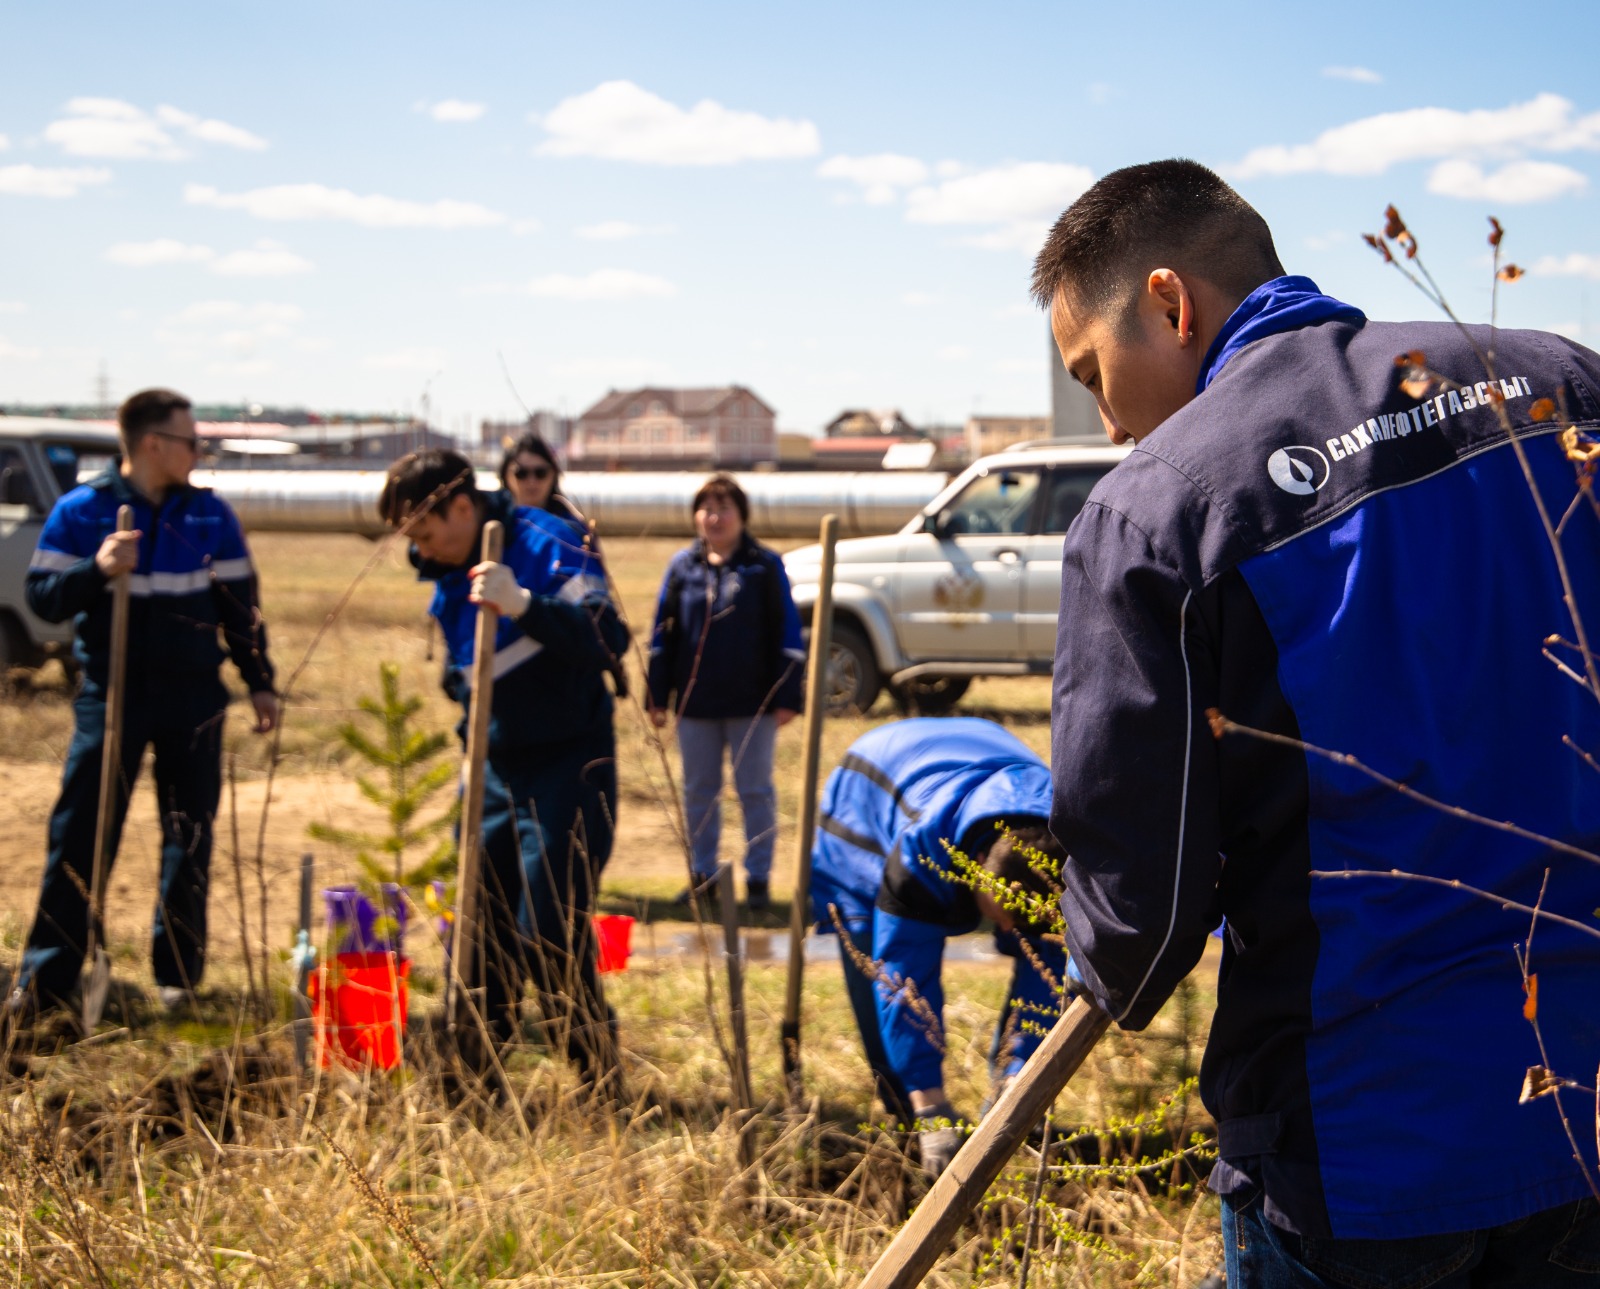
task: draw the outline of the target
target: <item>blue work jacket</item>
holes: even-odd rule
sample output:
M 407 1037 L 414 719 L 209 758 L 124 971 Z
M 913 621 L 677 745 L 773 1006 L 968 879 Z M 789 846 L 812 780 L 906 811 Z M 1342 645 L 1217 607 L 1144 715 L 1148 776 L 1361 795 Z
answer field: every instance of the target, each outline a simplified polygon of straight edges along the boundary
M 1200 1086 L 1222 1136 L 1213 1189 L 1246 1195 L 1259 1186 L 1268 1219 L 1310 1238 L 1399 1238 L 1492 1228 L 1589 1193 L 1552 1100 L 1517 1102 L 1527 1068 L 1544 1063 L 1513 947 L 1529 937 L 1530 917 L 1499 900 L 1543 908 L 1594 928 L 1600 866 L 1444 811 L 1325 753 L 1345 754 L 1412 792 L 1589 852 L 1600 851 L 1600 782 L 1573 748 L 1600 750 L 1600 702 L 1541 652 L 1581 673 L 1571 622 L 1560 575 L 1517 448 L 1548 513 L 1558 520 L 1578 493 L 1575 471 L 1538 399 L 1564 406 L 1582 432 L 1600 426 L 1600 356 L 1550 335 L 1429 323 L 1376 323 L 1321 296 L 1305 278 L 1271 282 L 1243 302 L 1202 372 L 1204 392 L 1149 434 L 1097 487 L 1066 537 L 1053 712 L 1054 831 L 1069 851 L 1064 905 L 1069 952 L 1094 996 L 1127 1028 L 1147 1025 L 1225 915 L 1223 962 Z M 1540 1027 L 1553 1070 L 1587 1081 L 1600 1063 L 1600 939 L 1551 921 L 1532 937 Z M 1590 626 L 1600 621 L 1600 521 L 1581 501 L 1560 538 L 1573 590 Z M 1266 735 L 1213 732 L 1211 711 Z M 1595 1168 L 1593 1133 L 1578 1139 Z
M 572 741 L 612 718 L 612 700 L 603 678 L 626 647 L 626 638 L 611 602 L 600 563 L 569 523 L 547 512 L 514 506 L 504 494 L 484 494 L 485 519 L 499 520 L 506 527 L 502 560 L 532 597 L 528 611 L 518 619 L 499 618 L 496 635 L 488 751 L 496 757 Z M 419 560 L 419 578 L 436 583 L 430 614 L 440 623 L 447 650 L 444 689 L 468 707 L 479 608 L 469 600 L 471 580 L 467 571 L 479 561 L 475 554 L 467 564 L 454 568 Z
M 138 564 L 129 577 L 129 633 L 127 671 L 131 698 L 157 697 L 164 687 L 203 677 L 215 680 L 225 649 L 251 692 L 270 691 L 274 683 L 254 566 L 236 515 L 211 489 L 185 485 L 172 489 L 158 506 L 132 488 L 114 463 L 105 473 L 61 496 L 47 517 L 25 579 L 28 604 L 39 617 L 52 623 L 74 618 L 74 654 L 90 690 L 103 690 L 108 678 L 111 610 L 110 583 L 94 561 L 105 538 L 116 529 L 117 512 L 123 504 L 132 507 L 134 528 L 140 533 Z
M 1040 822 L 1048 813 L 1051 787 L 1048 768 L 1031 750 L 997 724 L 975 718 L 925 718 L 890 722 L 858 738 L 829 777 L 822 796 L 812 854 L 811 910 L 819 931 L 835 930 L 830 908 L 849 926 L 873 925 L 873 957 L 881 963 L 880 982 L 912 982 L 936 1015 L 942 1017 L 943 994 L 940 970 L 947 938 L 976 930 L 981 919 L 969 886 L 954 880 L 953 846 L 970 857 L 991 845 L 1003 826 Z M 910 1090 L 942 1086 L 940 1041 L 900 988 L 879 983 L 878 1018 L 890 1064 Z M 1016 994 L 1040 1009 L 1054 1004 L 1054 994 L 1030 969 Z M 1024 1033 L 1017 1056 L 1024 1058 L 1037 1044 L 1038 1036 Z M 1013 938 L 996 937 L 1002 951 L 1016 952 Z M 1061 950 L 1045 945 L 1045 958 L 1060 962 Z

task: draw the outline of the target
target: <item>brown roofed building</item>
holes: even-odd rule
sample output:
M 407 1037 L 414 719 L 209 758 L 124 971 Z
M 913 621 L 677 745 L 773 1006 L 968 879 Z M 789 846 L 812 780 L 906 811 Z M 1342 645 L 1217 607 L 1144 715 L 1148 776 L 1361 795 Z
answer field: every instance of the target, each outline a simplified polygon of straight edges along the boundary
M 636 468 L 649 469 L 748 468 L 777 461 L 776 413 L 749 389 L 738 385 L 716 388 L 678 389 L 652 387 L 610 392 L 577 418 L 568 452 L 568 465 L 576 469 Z

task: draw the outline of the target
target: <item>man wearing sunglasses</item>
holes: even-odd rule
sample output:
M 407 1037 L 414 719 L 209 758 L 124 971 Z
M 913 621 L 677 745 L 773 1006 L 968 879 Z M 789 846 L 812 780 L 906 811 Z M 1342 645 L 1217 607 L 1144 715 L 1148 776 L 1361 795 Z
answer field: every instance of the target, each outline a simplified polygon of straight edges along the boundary
M 152 962 L 161 1002 L 170 1009 L 181 1007 L 199 983 L 205 966 L 207 892 L 214 817 L 219 797 L 223 716 L 229 698 L 218 671 L 225 647 L 250 691 L 256 733 L 272 731 L 279 716 L 253 565 L 237 517 L 215 492 L 188 483 L 201 449 L 190 401 L 173 391 L 153 388 L 131 396 L 118 411 L 123 451 L 112 469 L 61 497 L 46 521 L 27 576 L 27 603 L 47 622 L 74 618 L 74 652 L 84 679 L 74 705 L 75 728 L 48 833 L 48 857 L 37 911 L 4 1019 L 11 1028 L 30 1023 L 41 1008 L 67 1005 L 75 989 L 86 951 L 89 885 L 95 844 L 110 663 L 111 588 L 116 578 L 129 578 L 130 607 L 119 791 L 113 794 L 109 830 L 112 858 L 146 745 L 152 746 L 162 842 L 160 885 L 152 934 Z M 132 507 L 133 530 L 116 532 L 118 510 Z

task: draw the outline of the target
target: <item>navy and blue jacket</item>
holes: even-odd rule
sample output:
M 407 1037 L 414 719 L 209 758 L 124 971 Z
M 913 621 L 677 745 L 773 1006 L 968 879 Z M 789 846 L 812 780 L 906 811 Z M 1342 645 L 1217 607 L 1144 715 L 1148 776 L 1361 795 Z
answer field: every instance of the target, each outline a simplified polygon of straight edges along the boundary
M 500 618 L 497 630 L 489 740 L 490 757 L 529 751 L 578 739 L 612 717 L 612 698 L 602 679 L 626 647 L 626 634 L 611 603 L 600 562 L 567 522 L 544 511 L 515 507 L 503 493 L 483 494 L 484 518 L 504 524 L 503 562 L 533 599 L 521 619 Z M 475 554 L 465 566 L 450 567 L 419 560 L 419 577 L 437 584 L 429 612 L 440 623 L 447 650 L 444 689 L 468 707 L 479 607 L 468 599 L 471 587 L 468 569 L 479 562 Z
M 818 931 L 835 931 L 830 905 L 851 929 L 873 924 L 873 958 L 882 964 L 877 999 L 879 1025 L 891 1066 L 909 1090 L 943 1086 L 941 1041 L 907 999 L 903 983 L 910 982 L 942 1019 L 941 965 L 946 938 L 974 931 L 981 920 L 970 886 L 955 880 L 952 846 L 970 857 L 990 846 L 1004 826 L 1044 820 L 1050 807 L 1050 771 L 1035 753 L 998 725 L 975 718 L 923 718 L 890 722 L 866 733 L 852 745 L 824 786 L 812 854 L 811 909 Z M 1059 1001 L 1047 982 L 1030 968 L 1021 972 L 1012 997 L 1026 1004 L 1034 1021 L 1053 1013 Z M 1013 1069 L 1036 1048 L 1041 1037 L 1024 1028 L 1012 1053 Z M 1060 977 L 1062 950 L 1047 943 L 1033 946 Z M 997 947 L 1016 956 L 1014 936 L 997 936 Z
M 1289 277 L 1248 296 L 1207 359 L 1198 397 L 1148 435 L 1100 484 L 1066 536 L 1053 713 L 1054 831 L 1070 852 L 1064 901 L 1069 952 L 1096 999 L 1126 1028 L 1146 1026 L 1226 917 L 1218 1002 L 1202 1070 L 1202 1093 L 1222 1135 L 1213 1187 L 1226 1194 L 1262 1187 L 1268 1219 L 1311 1238 L 1394 1238 L 1489 1228 L 1589 1193 L 1551 1100 L 1517 1104 L 1525 1070 L 1542 1062 L 1512 947 L 1529 936 L 1530 917 L 1456 889 L 1390 877 L 1391 870 L 1460 882 L 1523 904 L 1547 910 L 1595 926 L 1600 866 L 1437 810 L 1311 748 L 1342 753 L 1428 797 L 1592 852 L 1600 849 L 1600 783 L 1573 748 L 1600 750 L 1600 708 L 1569 641 L 1576 636 L 1532 484 L 1553 524 L 1575 500 L 1575 476 L 1551 422 L 1532 413 L 1548 397 L 1591 432 L 1600 420 L 1600 356 L 1549 335 L 1422 323 L 1378 324 Z M 1540 1026 L 1554 1071 L 1585 1081 L 1600 1063 L 1600 940 L 1545 922 L 1532 941 Z M 1600 521 L 1579 502 L 1560 538 L 1579 608 L 1600 623 Z M 1397 356 L 1417 351 L 1444 382 L 1418 389 Z M 1208 709 L 1288 743 L 1242 734 L 1213 735 Z
M 745 533 L 731 557 L 719 565 L 710 564 L 702 541 L 677 553 L 669 565 L 658 600 L 647 672 L 648 696 L 653 707 L 674 710 L 682 718 L 714 719 L 748 717 L 783 709 L 801 711 L 803 704 L 804 655 L 799 618 L 781 557 Z
M 106 536 L 115 531 L 119 507 L 131 505 L 135 529 L 141 533 L 137 566 L 129 576 L 129 635 L 127 664 L 131 698 L 156 697 L 170 685 L 205 677 L 214 681 L 224 654 L 218 634 L 251 692 L 271 691 L 273 678 L 254 567 L 238 519 L 228 504 L 209 489 L 185 485 L 173 488 L 158 506 L 130 487 L 115 461 L 106 473 L 69 491 L 55 504 L 46 520 L 26 577 L 26 599 L 33 612 L 49 623 L 74 618 L 74 653 L 89 691 L 103 691 L 108 679 L 111 609 L 110 583 L 94 561 Z

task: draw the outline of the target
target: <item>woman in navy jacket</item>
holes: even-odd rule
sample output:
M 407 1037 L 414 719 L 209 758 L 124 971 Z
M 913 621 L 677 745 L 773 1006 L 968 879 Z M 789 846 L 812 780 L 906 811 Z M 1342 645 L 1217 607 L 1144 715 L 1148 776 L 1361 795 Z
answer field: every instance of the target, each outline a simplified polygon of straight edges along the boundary
M 678 898 L 684 905 L 715 877 L 720 829 L 723 749 L 729 752 L 744 817 L 747 907 L 756 912 L 769 907 L 769 880 L 776 829 L 776 795 L 771 781 L 776 731 L 801 709 L 804 658 L 798 616 L 781 557 L 749 536 L 747 495 L 731 476 L 717 473 L 703 484 L 692 502 L 698 541 L 675 556 L 668 567 L 657 608 L 648 665 L 648 700 L 653 724 L 664 728 L 669 710 L 676 714 L 695 884 Z

